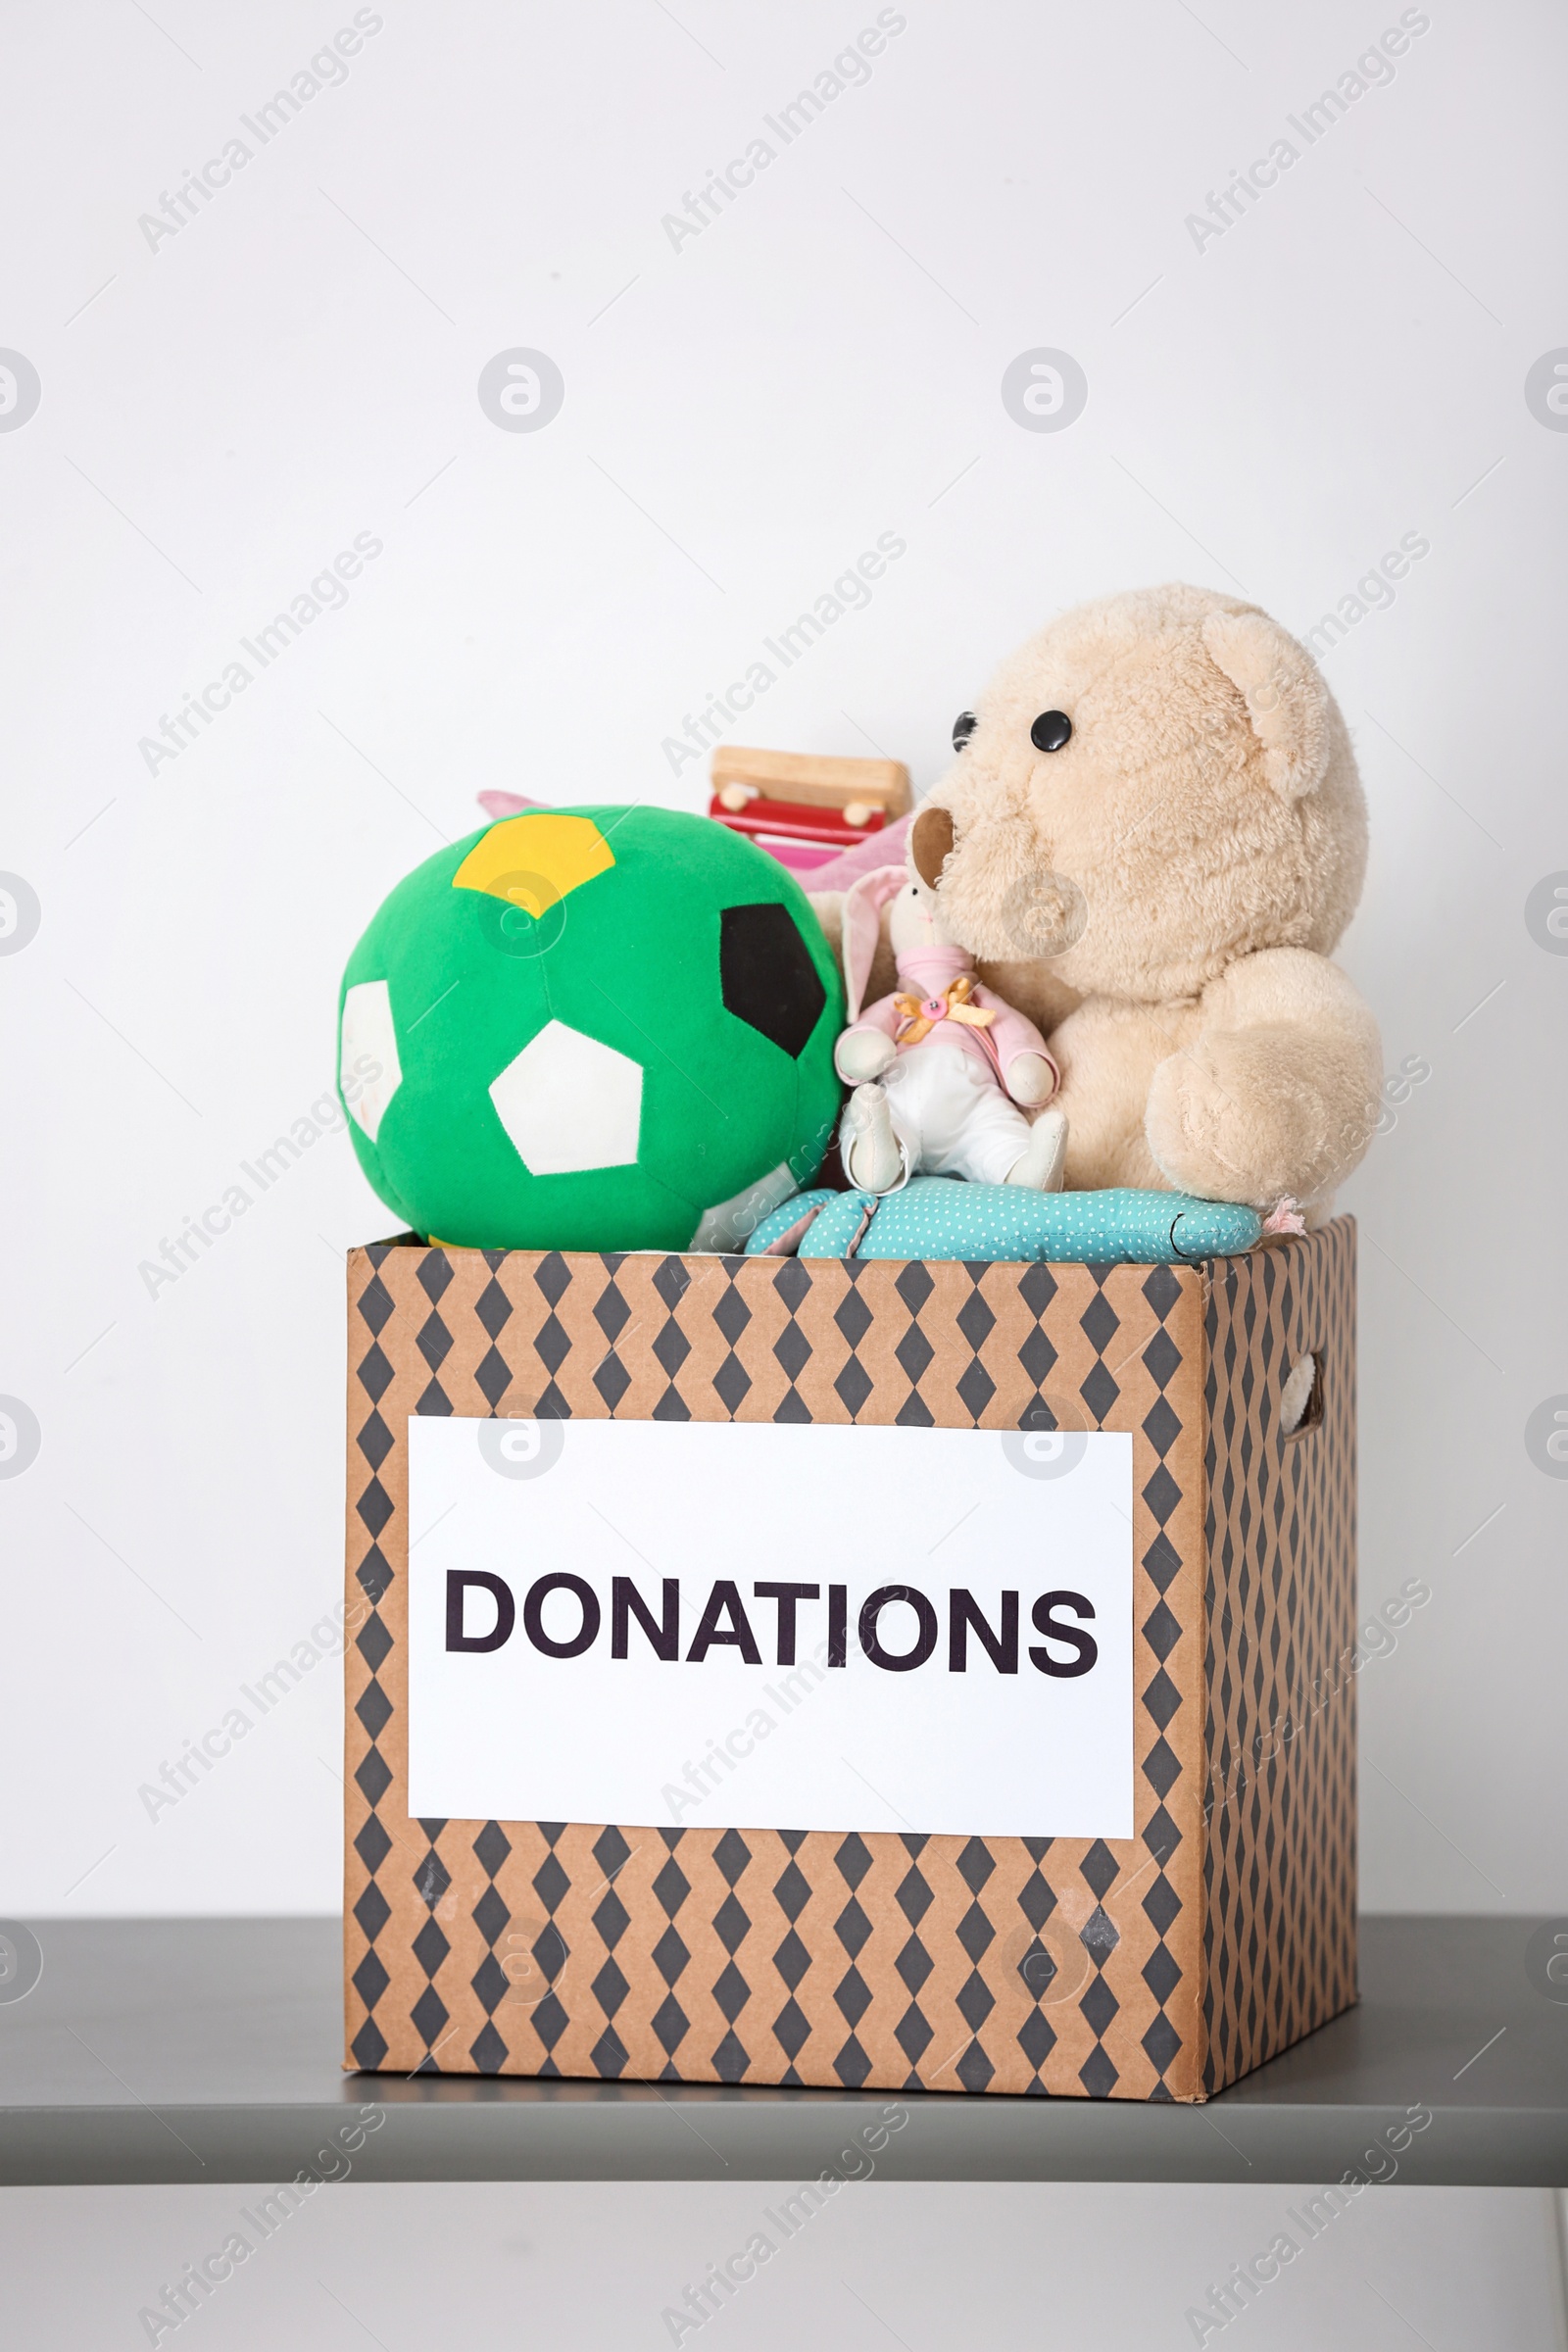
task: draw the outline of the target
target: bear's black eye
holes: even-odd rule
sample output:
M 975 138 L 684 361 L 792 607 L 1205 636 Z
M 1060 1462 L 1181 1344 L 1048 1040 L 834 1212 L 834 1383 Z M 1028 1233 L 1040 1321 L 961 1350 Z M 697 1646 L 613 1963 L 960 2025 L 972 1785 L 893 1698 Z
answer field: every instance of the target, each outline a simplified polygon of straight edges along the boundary
M 972 711 L 966 710 L 959 713 L 953 724 L 952 737 L 955 752 L 960 752 L 977 727 L 977 715 Z
M 1072 724 L 1067 714 L 1057 709 L 1042 712 L 1036 717 L 1030 729 L 1031 741 L 1042 753 L 1055 753 L 1065 747 L 1072 734 Z

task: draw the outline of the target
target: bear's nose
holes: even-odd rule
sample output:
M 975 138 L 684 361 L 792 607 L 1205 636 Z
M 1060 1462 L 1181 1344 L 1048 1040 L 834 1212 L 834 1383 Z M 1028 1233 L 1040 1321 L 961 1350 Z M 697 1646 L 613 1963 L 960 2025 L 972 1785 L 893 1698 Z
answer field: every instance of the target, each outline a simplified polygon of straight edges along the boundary
M 1037 716 L 1030 729 L 1031 741 L 1041 753 L 1055 753 L 1064 748 L 1072 734 L 1072 724 L 1067 714 L 1058 710 L 1048 710 Z

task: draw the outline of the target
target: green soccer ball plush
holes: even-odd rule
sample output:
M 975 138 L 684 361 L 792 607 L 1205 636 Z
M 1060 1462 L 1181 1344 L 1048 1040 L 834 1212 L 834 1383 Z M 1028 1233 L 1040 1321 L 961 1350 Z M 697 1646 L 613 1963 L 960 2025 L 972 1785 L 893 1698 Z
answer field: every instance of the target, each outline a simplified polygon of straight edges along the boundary
M 339 1083 L 358 1158 L 376 1194 L 418 1234 L 458 1246 L 596 1250 L 738 1250 L 763 1215 L 815 1176 L 841 1104 L 831 1053 L 845 1014 L 836 964 L 801 888 L 778 862 L 720 823 L 654 808 L 594 807 L 508 816 L 428 858 L 388 896 L 349 959 L 340 1001 Z

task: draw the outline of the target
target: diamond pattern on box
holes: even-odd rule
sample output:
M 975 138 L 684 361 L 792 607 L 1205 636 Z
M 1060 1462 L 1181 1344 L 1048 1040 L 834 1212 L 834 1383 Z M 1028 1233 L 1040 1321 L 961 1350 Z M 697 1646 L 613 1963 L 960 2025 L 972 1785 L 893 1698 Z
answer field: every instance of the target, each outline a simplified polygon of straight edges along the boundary
M 1204 1269 L 542 1254 L 378 1245 L 350 1257 L 349 1586 L 357 1637 L 347 1648 L 347 2051 L 362 2069 L 1145 2098 L 1202 2098 L 1353 1998 L 1354 1727 L 1349 1686 L 1323 1706 L 1324 1676 L 1353 1639 L 1353 1231 L 1344 1219 L 1321 1232 Z M 866 1422 L 956 1427 L 1102 1426 L 1134 1434 L 1136 1836 L 1128 1841 L 675 1830 L 617 1825 L 410 1821 L 406 1811 L 407 1420 L 415 1413 Z M 1322 1363 L 1322 1425 L 1286 1441 L 1273 1428 L 1273 1402 L 1289 1365 L 1309 1347 Z
M 1207 1684 L 1208 1829 L 1204 1860 L 1206 2087 L 1220 2088 L 1355 1999 L 1355 1677 L 1348 1670 L 1355 1637 L 1355 1484 L 1354 1226 L 1342 1218 L 1304 1246 L 1224 1262 L 1210 1293 L 1207 1321 L 1208 1647 Z M 1284 1375 L 1307 1351 L 1318 1360 L 1320 1425 L 1282 1440 L 1273 1424 Z

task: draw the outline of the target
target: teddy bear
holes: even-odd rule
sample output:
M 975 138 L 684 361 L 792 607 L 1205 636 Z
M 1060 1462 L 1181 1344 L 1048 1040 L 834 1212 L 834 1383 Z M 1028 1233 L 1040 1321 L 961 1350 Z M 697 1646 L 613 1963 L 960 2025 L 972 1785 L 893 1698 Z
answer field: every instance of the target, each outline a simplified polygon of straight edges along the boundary
M 934 891 L 941 922 L 975 956 L 981 982 L 1036 1022 L 1061 1074 L 1051 1109 L 1066 1121 L 1066 1188 L 1158 1187 L 1323 1222 L 1337 1187 L 1362 1157 L 1376 1125 L 1382 1062 L 1376 1023 L 1348 977 L 1328 959 L 1355 908 L 1366 862 L 1366 813 L 1348 734 L 1335 701 L 1306 651 L 1255 606 L 1179 583 L 1111 596 L 1060 615 L 1006 659 L 954 731 L 956 761 L 913 813 L 906 842 L 910 877 Z M 843 907 L 823 900 L 818 909 L 831 934 Z
M 1061 1187 L 1067 1129 L 1059 1114 L 1043 1111 L 1057 1084 L 1059 1074 L 1035 1024 L 978 982 L 970 956 L 953 940 L 938 912 L 935 890 L 896 864 L 860 874 L 843 900 L 842 948 L 849 1023 L 837 1040 L 834 1056 L 838 1076 L 853 1089 L 840 1129 L 841 1161 L 853 1187 L 881 1197 L 924 1173 L 1053 1191 Z M 885 906 L 900 989 L 862 1007 Z M 1024 1110 L 1042 1111 L 1032 1125 Z

